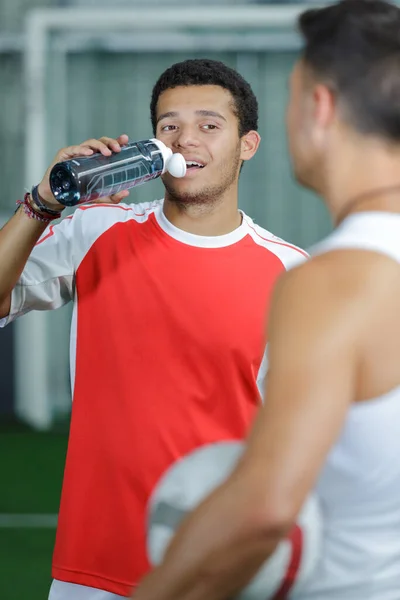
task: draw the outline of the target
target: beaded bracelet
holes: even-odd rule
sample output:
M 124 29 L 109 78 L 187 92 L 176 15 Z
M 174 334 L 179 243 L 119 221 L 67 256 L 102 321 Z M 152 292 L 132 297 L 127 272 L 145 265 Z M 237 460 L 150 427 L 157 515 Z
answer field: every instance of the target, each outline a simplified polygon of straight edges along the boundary
M 61 212 L 52 214 L 45 215 L 39 211 L 41 210 L 34 204 L 30 198 L 29 192 L 27 192 L 24 197 L 24 200 L 19 200 L 16 202 L 17 208 L 21 207 L 24 212 L 28 217 L 39 221 L 44 223 L 48 223 L 61 217 Z

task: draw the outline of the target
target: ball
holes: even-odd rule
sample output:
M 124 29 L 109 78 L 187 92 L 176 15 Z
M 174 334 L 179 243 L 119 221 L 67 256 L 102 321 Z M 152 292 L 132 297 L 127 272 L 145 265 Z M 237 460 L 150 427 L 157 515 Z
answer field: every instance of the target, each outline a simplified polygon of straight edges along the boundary
M 185 176 L 187 168 L 186 166 L 186 162 L 182 154 L 178 153 L 174 153 L 170 158 L 166 166 L 167 171 L 174 177 L 181 178 Z
M 164 473 L 152 493 L 148 508 L 147 547 L 149 559 L 152 565 L 156 566 L 161 563 L 166 549 L 182 519 L 230 475 L 244 449 L 243 442 L 228 441 L 202 446 L 176 462 Z M 237 600 L 280 600 L 286 597 L 286 593 L 298 591 L 312 575 L 319 556 L 322 542 L 322 522 L 319 504 L 315 496 L 311 495 L 306 501 L 291 532 L 279 545 L 271 557 L 267 560 L 247 587 L 237 596 Z

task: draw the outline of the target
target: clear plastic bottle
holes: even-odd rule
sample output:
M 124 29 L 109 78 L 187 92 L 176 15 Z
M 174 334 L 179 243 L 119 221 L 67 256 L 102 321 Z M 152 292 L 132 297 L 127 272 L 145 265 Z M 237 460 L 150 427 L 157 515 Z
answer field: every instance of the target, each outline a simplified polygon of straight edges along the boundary
M 120 152 L 107 156 L 97 153 L 89 157 L 78 157 L 56 164 L 52 169 L 50 175 L 50 185 L 53 195 L 59 203 L 68 206 L 73 206 L 117 193 L 123 190 L 137 186 L 158 177 L 167 171 L 176 177 L 183 177 L 186 173 L 186 163 L 182 154 L 174 153 L 159 140 L 155 139 L 149 139 L 130 143 L 123 146 Z

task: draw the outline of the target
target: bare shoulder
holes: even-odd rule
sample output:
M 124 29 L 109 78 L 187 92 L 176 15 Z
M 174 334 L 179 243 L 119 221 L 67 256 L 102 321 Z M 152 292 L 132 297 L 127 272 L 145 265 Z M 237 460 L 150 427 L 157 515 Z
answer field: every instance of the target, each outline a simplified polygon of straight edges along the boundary
M 331 251 L 311 258 L 283 275 L 279 281 L 275 292 L 278 297 L 292 296 L 293 292 L 297 293 L 299 298 L 305 298 L 313 304 L 322 299 L 330 303 L 330 299 L 339 306 L 348 305 L 362 296 L 364 301 L 371 301 L 378 300 L 390 287 L 400 283 L 400 264 L 385 255 L 375 252 L 361 250 L 347 249 Z
M 315 352 L 322 351 L 328 340 L 332 343 L 355 342 L 360 331 L 365 329 L 365 321 L 376 313 L 377 306 L 382 311 L 389 294 L 398 288 L 400 294 L 400 265 L 393 260 L 381 254 L 359 250 L 335 250 L 315 257 L 282 275 L 275 289 L 270 318 L 268 338 L 275 337 L 275 332 L 279 332 L 279 340 L 297 344 L 294 332 L 303 345 L 307 340 L 313 345 Z

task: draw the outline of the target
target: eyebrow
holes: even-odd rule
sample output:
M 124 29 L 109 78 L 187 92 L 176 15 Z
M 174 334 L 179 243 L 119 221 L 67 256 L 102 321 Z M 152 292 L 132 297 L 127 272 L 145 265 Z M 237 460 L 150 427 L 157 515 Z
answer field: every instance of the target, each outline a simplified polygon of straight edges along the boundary
M 198 110 L 194 112 L 196 115 L 206 117 L 214 117 L 219 118 L 225 121 L 227 120 L 224 116 L 217 112 L 209 110 Z M 157 123 L 162 120 L 166 118 L 174 118 L 179 116 L 179 113 L 176 111 L 168 111 L 170 112 L 162 113 L 157 119 Z

